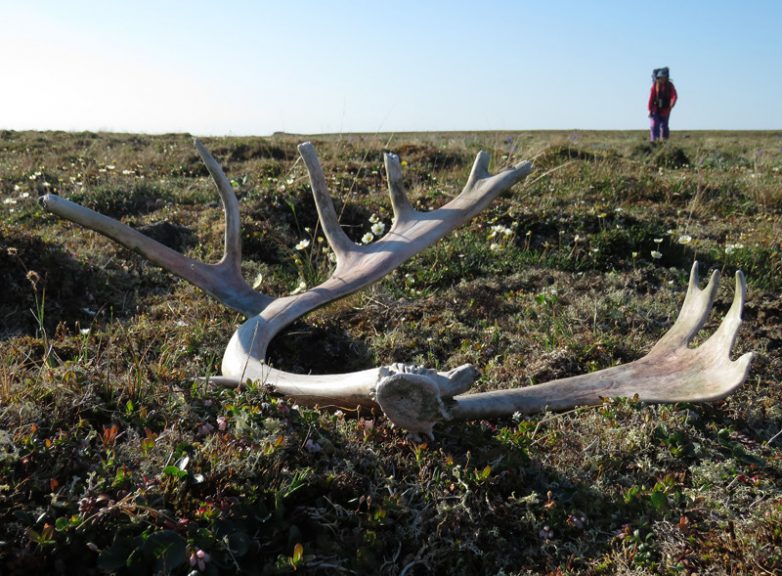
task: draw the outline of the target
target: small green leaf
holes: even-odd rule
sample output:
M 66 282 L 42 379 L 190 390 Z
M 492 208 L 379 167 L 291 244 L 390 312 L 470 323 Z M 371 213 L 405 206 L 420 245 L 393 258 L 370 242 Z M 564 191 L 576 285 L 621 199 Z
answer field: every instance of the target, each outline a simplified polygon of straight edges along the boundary
M 177 467 L 178 466 L 168 465 L 163 470 L 163 474 L 169 476 L 181 479 L 188 477 L 188 472 Z
M 656 511 L 660 511 L 666 508 L 668 503 L 667 496 L 663 492 L 659 491 L 653 491 L 650 495 L 650 500 L 652 504 Z
M 302 543 L 296 543 L 293 550 L 293 554 L 291 558 L 291 564 L 294 570 L 301 564 L 303 560 L 304 550 Z
M 155 558 L 155 571 L 166 573 L 183 564 L 187 561 L 187 551 L 186 540 L 181 536 L 175 532 L 170 530 L 163 530 L 152 534 L 147 538 L 143 546 L 144 556 Z
M 56 518 L 55 525 L 55 529 L 60 532 L 67 530 L 70 525 L 70 519 L 64 516 Z
M 227 546 L 233 556 L 238 557 L 243 557 L 249 550 L 253 540 L 249 537 L 245 532 L 237 531 L 227 536 L 225 539 Z
M 97 562 L 97 568 L 104 572 L 116 572 L 128 566 L 129 559 L 132 553 L 140 543 L 138 538 L 129 538 L 124 535 L 117 534 L 113 544 L 108 548 L 102 551 L 98 557 Z

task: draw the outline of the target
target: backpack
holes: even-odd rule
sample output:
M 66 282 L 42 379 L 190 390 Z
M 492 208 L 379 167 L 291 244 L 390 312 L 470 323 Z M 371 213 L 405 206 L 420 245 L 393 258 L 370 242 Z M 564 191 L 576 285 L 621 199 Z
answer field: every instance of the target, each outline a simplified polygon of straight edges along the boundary
M 659 68 L 653 69 L 652 76 L 652 81 L 656 81 L 658 74 L 658 73 L 662 73 L 663 76 L 668 77 L 669 77 L 669 68 L 667 67 L 661 67 L 663 68 Z
M 664 89 L 658 92 L 655 101 L 655 106 L 658 111 L 669 107 L 671 98 L 671 91 L 669 86 L 665 85 Z M 669 67 L 664 67 L 662 68 L 654 69 L 652 75 L 653 82 L 657 81 L 658 74 L 669 78 Z

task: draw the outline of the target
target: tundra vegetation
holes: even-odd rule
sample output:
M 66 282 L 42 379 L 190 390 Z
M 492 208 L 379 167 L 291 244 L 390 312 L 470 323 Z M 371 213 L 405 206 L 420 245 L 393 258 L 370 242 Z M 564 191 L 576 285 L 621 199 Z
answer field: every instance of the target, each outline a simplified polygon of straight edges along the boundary
M 228 389 L 196 378 L 217 374 L 224 346 L 243 317 L 114 243 L 45 212 L 36 198 L 51 191 L 115 218 L 198 260 L 216 261 L 222 253 L 223 217 L 218 195 L 188 136 L 1 132 L 0 148 L 0 573 L 186 573 L 571 574 L 777 573 L 782 570 L 782 159 L 782 133 L 677 133 L 671 142 L 652 148 L 639 132 L 460 133 L 203 139 L 223 166 L 241 201 L 244 276 L 266 294 L 286 295 L 327 278 L 332 263 L 296 144 L 306 139 L 315 143 L 345 232 L 357 243 L 372 243 L 392 225 L 381 152 L 398 152 L 412 202 L 420 211 L 439 207 L 459 192 L 479 148 L 492 152 L 493 171 L 525 158 L 535 161 L 535 172 L 473 219 L 372 287 L 301 318 L 272 342 L 267 355 L 273 365 L 293 372 L 338 373 L 404 360 L 443 371 L 468 362 L 480 369 L 479 391 L 522 386 L 613 366 L 642 357 L 676 319 L 693 259 L 727 279 L 739 268 L 747 275 L 749 293 L 735 355 L 756 351 L 749 379 L 720 404 L 644 405 L 629 397 L 571 411 L 437 426 L 432 442 L 414 442 L 379 414 L 303 408 L 256 385 Z M 712 332 L 732 301 L 732 283 L 724 280 L 704 335 Z

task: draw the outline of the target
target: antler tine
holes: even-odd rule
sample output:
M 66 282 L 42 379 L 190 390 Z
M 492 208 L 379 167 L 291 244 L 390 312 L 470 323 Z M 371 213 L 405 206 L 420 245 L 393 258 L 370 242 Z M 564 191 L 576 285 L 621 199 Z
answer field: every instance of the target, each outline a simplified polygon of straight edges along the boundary
M 732 392 L 746 379 L 754 353 L 750 352 L 744 354 L 735 361 L 730 361 L 730 353 L 735 343 L 742 320 L 741 315 L 746 298 L 747 289 L 744 274 L 740 271 L 736 271 L 734 298 L 730 308 L 719 327 L 706 342 L 695 351 L 703 356 L 704 364 L 711 366 L 720 371 L 719 377 L 732 380 L 733 386 L 725 386 L 715 392 L 710 400 L 720 400 Z
M 223 204 L 225 220 L 224 254 L 221 261 L 234 268 L 239 272 L 241 263 L 241 228 L 238 199 L 228 179 L 217 161 L 198 139 L 194 139 L 195 146 L 217 187 Z
M 299 144 L 298 149 L 308 171 L 314 198 L 320 221 L 323 227 L 324 234 L 330 246 L 337 256 L 338 266 L 349 253 L 357 251 L 357 246 L 345 233 L 340 226 L 338 217 L 334 208 L 333 202 L 328 190 L 325 178 L 314 147 L 310 142 Z
M 489 176 L 490 176 L 489 167 L 490 159 L 490 155 L 488 152 L 481 150 L 476 156 L 467 182 L 467 186 L 472 186 L 478 181 Z
M 658 342 L 653 348 L 651 352 L 660 352 L 677 348 L 688 344 L 703 326 L 711 310 L 715 296 L 719 287 L 720 279 L 720 274 L 718 270 L 714 270 L 705 289 L 699 289 L 699 266 L 696 260 L 692 267 L 687 291 L 684 302 L 674 324 Z
M 705 343 L 701 347 L 705 349 L 715 349 L 724 352 L 726 356 L 730 353 L 735 343 L 742 320 L 741 315 L 746 298 L 747 289 L 744 275 L 741 271 L 737 271 L 735 278 L 735 287 L 734 298 L 730 308 L 719 327 Z
M 386 170 L 388 186 L 395 222 L 398 223 L 409 219 L 415 210 L 410 203 L 405 190 L 402 180 L 401 166 L 399 156 L 393 153 L 384 153 L 384 162 Z
M 240 268 L 241 248 L 238 202 L 229 182 L 213 158 L 197 140 L 196 147 L 217 185 L 224 207 L 226 226 L 224 255 L 217 264 L 207 264 L 188 257 L 116 220 L 54 194 L 47 194 L 40 199 L 45 208 L 59 216 L 100 233 L 124 246 L 141 254 L 152 262 L 198 287 L 228 306 L 248 316 L 257 314 L 272 302 L 272 298 L 254 291 L 243 279 Z
M 496 195 L 509 188 L 529 174 L 533 167 L 532 163 L 525 161 L 504 170 L 492 176 L 489 171 L 490 154 L 481 150 L 477 155 L 464 188 L 456 198 L 441 208 L 434 210 L 431 214 L 442 215 L 453 209 L 466 210 L 466 214 L 462 215 L 460 222 L 466 221 L 485 208 Z M 403 222 L 413 220 L 413 214 L 423 214 L 415 210 L 408 200 L 402 181 L 401 169 L 398 156 L 394 154 L 385 154 L 385 161 L 389 190 L 397 227 Z M 444 216 L 444 220 L 454 219 Z
M 464 210 L 464 220 L 470 219 L 485 208 L 497 195 L 508 189 L 528 175 L 533 170 L 533 163 L 525 161 L 505 169 L 492 176 L 488 170 L 490 155 L 486 152 L 481 150 L 477 155 L 467 182 L 462 192 L 456 198 L 438 210 Z

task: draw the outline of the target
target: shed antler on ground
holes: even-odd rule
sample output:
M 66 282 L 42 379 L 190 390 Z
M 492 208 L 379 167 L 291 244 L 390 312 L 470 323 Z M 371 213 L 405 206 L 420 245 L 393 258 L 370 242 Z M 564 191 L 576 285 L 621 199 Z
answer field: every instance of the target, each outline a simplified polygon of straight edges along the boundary
M 462 193 L 445 205 L 428 213 L 413 209 L 404 190 L 399 159 L 395 154 L 385 154 L 385 164 L 394 218 L 390 231 L 376 242 L 362 246 L 351 241 L 340 226 L 314 147 L 306 142 L 298 147 L 307 168 L 323 232 L 336 257 L 336 266 L 329 279 L 303 293 L 277 298 L 255 292 L 240 275 L 241 252 L 239 202 L 221 167 L 198 140 L 195 145 L 216 184 L 223 203 L 226 224 L 224 256 L 217 264 L 208 264 L 188 258 L 121 223 L 50 193 L 43 197 L 45 207 L 60 216 L 97 231 L 143 255 L 156 264 L 190 282 L 249 318 L 232 336 L 222 360 L 222 377 L 213 380 L 234 385 L 249 379 L 262 382 L 279 393 L 310 405 L 380 407 L 394 423 L 414 433 L 431 434 L 434 423 L 443 420 L 491 417 L 598 403 L 607 397 L 634 396 L 648 402 L 707 401 L 722 398 L 739 386 L 746 376 L 752 356 L 751 352 L 732 362 L 729 357 L 740 323 L 746 288 L 743 275 L 737 272 L 734 302 L 718 330 L 698 348 L 687 347 L 708 317 L 720 280 L 716 271 L 704 289 L 698 288 L 698 265 L 694 264 L 685 301 L 676 323 L 645 357 L 631 363 L 596 372 L 518 389 L 465 395 L 479 374 L 472 365 L 463 365 L 445 373 L 400 363 L 347 374 L 323 375 L 292 374 L 272 368 L 265 361 L 268 344 L 284 327 L 312 310 L 372 284 L 483 210 L 493 199 L 531 173 L 532 165 L 525 161 L 492 176 L 488 170 L 489 154 L 479 152 Z

